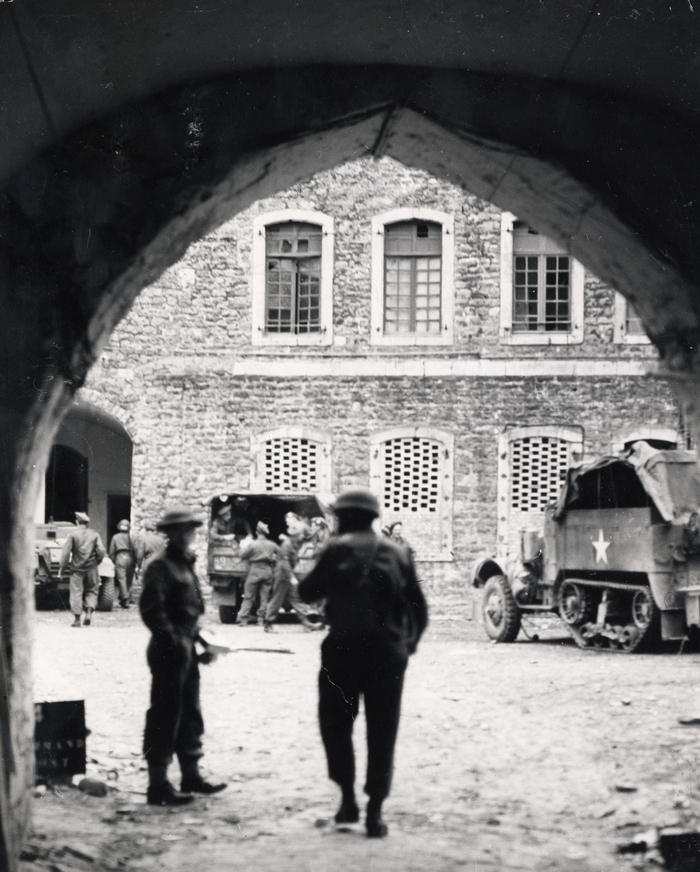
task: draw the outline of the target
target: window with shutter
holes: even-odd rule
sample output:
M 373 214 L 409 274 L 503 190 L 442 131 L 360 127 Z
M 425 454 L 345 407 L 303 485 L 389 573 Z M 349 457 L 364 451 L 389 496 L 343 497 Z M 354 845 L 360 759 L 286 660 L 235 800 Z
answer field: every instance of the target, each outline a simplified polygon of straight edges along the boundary
M 370 469 L 371 487 L 378 494 L 382 511 L 382 525 L 400 521 L 403 526 L 402 535 L 420 560 L 452 560 L 452 460 L 454 438 L 449 434 L 427 428 L 400 428 L 371 437 L 372 449 Z
M 516 440 L 511 443 L 511 509 L 522 512 L 541 512 L 558 498 L 570 463 L 570 443 L 566 440 L 548 437 L 532 436 Z
M 319 488 L 318 461 L 318 447 L 316 443 L 304 438 L 274 438 L 264 442 L 264 490 L 271 492 L 316 492 Z
M 535 531 L 542 533 L 544 529 L 544 509 L 557 501 L 569 467 L 582 456 L 583 436 L 581 428 L 547 427 L 526 427 L 512 429 L 501 435 L 499 442 L 498 491 L 498 550 L 501 557 L 518 554 L 520 550 L 520 538 L 523 531 Z

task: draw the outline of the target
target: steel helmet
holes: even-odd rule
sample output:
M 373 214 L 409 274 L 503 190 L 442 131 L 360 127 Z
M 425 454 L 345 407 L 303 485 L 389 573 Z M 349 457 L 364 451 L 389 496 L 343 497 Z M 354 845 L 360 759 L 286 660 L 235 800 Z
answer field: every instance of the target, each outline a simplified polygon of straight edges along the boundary
M 349 490 L 338 496 L 333 505 L 333 511 L 336 512 L 347 510 L 360 510 L 371 514 L 378 518 L 380 513 L 379 502 L 376 496 L 368 490 L 359 488 Z
M 127 532 L 130 530 L 130 525 L 129 521 L 125 519 L 120 521 L 117 526 L 117 530 Z

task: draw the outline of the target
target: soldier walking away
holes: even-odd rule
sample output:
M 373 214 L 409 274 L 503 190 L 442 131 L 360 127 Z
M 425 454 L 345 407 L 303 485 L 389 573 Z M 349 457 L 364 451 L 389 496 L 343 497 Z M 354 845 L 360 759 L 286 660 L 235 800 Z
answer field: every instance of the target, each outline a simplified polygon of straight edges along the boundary
M 385 837 L 388 829 L 382 818 L 382 805 L 390 790 L 405 668 L 427 624 L 427 606 L 408 550 L 373 531 L 372 523 L 379 515 L 379 503 L 371 492 L 356 488 L 339 496 L 333 509 L 338 519 L 338 535 L 325 547 L 316 565 L 299 585 L 299 594 L 307 603 L 326 597 L 326 617 L 331 630 L 323 642 L 319 686 L 319 717 L 321 734 L 327 756 L 329 777 L 341 787 L 342 801 L 334 820 L 338 823 L 354 823 L 360 818 L 354 790 L 355 766 L 352 732 L 361 694 L 364 698 L 368 752 L 365 791 L 369 798 L 366 815 L 367 837 Z
M 70 607 L 74 618 L 72 627 L 81 627 L 81 616 L 84 614 L 83 626 L 90 626 L 92 614 L 97 604 L 97 597 L 100 583 L 98 567 L 106 554 L 104 546 L 98 533 L 88 527 L 90 519 L 86 513 L 75 512 L 77 527 L 69 532 L 59 562 L 59 577 L 64 575 L 69 567 L 69 587 Z
M 264 621 L 276 566 L 280 552 L 279 546 L 269 539 L 269 526 L 260 520 L 256 526 L 256 538 L 243 542 L 239 558 L 249 561 L 250 567 L 245 581 L 243 602 L 238 617 L 238 622 L 241 626 L 245 626 L 249 623 L 257 624 L 257 619 L 249 622 L 249 615 L 257 594 L 259 597 L 258 613 Z
M 173 806 L 193 801 L 192 793 L 213 794 L 225 788 L 226 783 L 212 784 L 203 778 L 199 770 L 204 728 L 200 704 L 200 680 L 198 662 L 209 663 L 214 658 L 206 652 L 197 658 L 195 642 L 198 638 L 198 620 L 204 609 L 199 582 L 193 568 L 195 558 L 190 549 L 200 521 L 188 511 L 174 510 L 166 513 L 156 527 L 168 537 L 165 549 L 148 563 L 144 570 L 143 587 L 139 605 L 142 618 L 152 635 L 147 650 L 147 659 L 152 675 L 150 707 L 146 715 L 143 753 L 148 765 L 149 777 L 147 800 L 149 804 Z M 175 752 L 182 773 L 181 792 L 177 791 L 167 778 L 167 769 Z
M 275 569 L 271 594 L 264 617 L 263 625 L 265 632 L 274 632 L 273 622 L 282 607 L 288 602 L 297 614 L 300 621 L 306 630 L 323 630 L 323 624 L 311 621 L 308 616 L 311 609 L 300 599 L 293 571 L 298 559 L 299 548 L 309 532 L 306 522 L 294 513 L 290 511 L 285 517 L 288 532 L 280 537 L 280 551 Z
M 121 520 L 117 526 L 118 532 L 113 536 L 109 548 L 109 555 L 115 566 L 116 583 L 119 591 L 119 601 L 122 608 L 128 608 L 131 601 L 131 589 L 137 561 L 137 553 L 130 534 L 130 524 L 128 520 Z

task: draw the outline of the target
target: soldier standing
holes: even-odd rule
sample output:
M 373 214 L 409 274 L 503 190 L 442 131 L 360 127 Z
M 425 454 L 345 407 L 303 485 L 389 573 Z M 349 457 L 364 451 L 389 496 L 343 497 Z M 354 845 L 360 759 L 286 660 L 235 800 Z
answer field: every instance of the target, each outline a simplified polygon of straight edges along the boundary
M 323 630 L 323 624 L 311 622 L 308 615 L 311 610 L 299 597 L 293 571 L 298 561 L 299 547 L 309 533 L 307 523 L 293 512 L 289 512 L 285 517 L 288 532 L 280 537 L 280 551 L 274 573 L 272 591 L 264 618 L 263 625 L 265 632 L 274 632 L 273 622 L 284 605 L 288 602 L 298 615 L 299 620 L 306 630 Z
M 90 626 L 92 614 L 97 604 L 97 597 L 100 583 L 98 571 L 98 566 L 105 556 L 106 552 L 98 532 L 88 528 L 89 516 L 82 512 L 75 512 L 77 527 L 69 533 L 63 549 L 59 563 L 59 577 L 64 574 L 70 564 L 69 586 L 70 590 L 70 606 L 74 619 L 72 627 L 81 627 L 81 615 L 85 615 L 83 625 Z
M 167 512 L 156 527 L 167 536 L 167 547 L 148 563 L 144 571 L 140 608 L 142 618 L 152 635 L 147 650 L 147 659 L 152 675 L 151 697 L 144 733 L 144 754 L 149 770 L 148 804 L 179 805 L 192 801 L 192 792 L 212 794 L 224 789 L 226 784 L 211 784 L 199 772 L 204 727 L 200 705 L 200 682 L 198 662 L 208 663 L 214 658 L 205 651 L 198 660 L 194 646 L 198 636 L 198 620 L 204 609 L 199 583 L 193 568 L 195 559 L 191 550 L 196 528 L 202 524 L 191 512 L 178 510 Z M 177 755 L 182 775 L 181 792 L 177 792 L 166 776 L 173 753 Z
M 128 520 L 121 520 L 116 527 L 118 531 L 112 538 L 109 549 L 109 555 L 115 566 L 116 583 L 119 591 L 119 601 L 122 608 L 129 608 L 131 596 L 131 590 L 137 559 L 137 554 L 130 533 L 130 524 Z
M 338 519 L 338 534 L 322 552 L 316 565 L 299 585 L 299 595 L 309 603 L 326 597 L 326 616 L 331 628 L 322 645 L 322 666 L 319 676 L 319 717 L 321 734 L 327 756 L 329 777 L 341 787 L 342 801 L 334 820 L 338 823 L 354 823 L 360 818 L 354 790 L 355 766 L 352 733 L 361 694 L 364 698 L 368 752 L 365 791 L 369 798 L 366 815 L 366 830 L 369 837 L 384 837 L 388 831 L 381 814 L 383 800 L 389 795 L 405 668 L 427 624 L 427 606 L 408 550 L 373 531 L 372 522 L 380 515 L 377 498 L 368 491 L 357 489 L 340 494 L 333 509 Z
M 249 561 L 250 567 L 245 581 L 243 602 L 238 617 L 238 622 L 242 627 L 249 623 L 248 617 L 256 597 L 259 593 L 259 600 L 258 613 L 264 621 L 276 566 L 280 551 L 279 546 L 269 540 L 269 526 L 260 520 L 256 526 L 256 539 L 244 541 L 240 554 L 241 559 Z

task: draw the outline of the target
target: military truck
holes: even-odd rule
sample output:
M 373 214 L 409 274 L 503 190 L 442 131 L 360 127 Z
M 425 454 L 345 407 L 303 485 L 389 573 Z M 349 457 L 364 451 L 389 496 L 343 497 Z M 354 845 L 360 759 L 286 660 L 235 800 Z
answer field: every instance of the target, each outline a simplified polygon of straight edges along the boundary
M 59 564 L 62 551 L 69 532 L 76 528 L 73 523 L 66 521 L 51 521 L 47 523 L 35 525 L 35 551 L 34 582 L 35 604 L 37 609 L 67 608 L 69 595 L 69 575 L 59 576 Z M 109 557 L 105 556 L 98 569 L 100 580 L 97 609 L 103 611 L 112 611 L 114 599 L 114 565 Z
M 523 615 L 554 613 L 560 617 L 580 647 L 616 649 L 626 652 L 653 650 L 661 640 L 681 640 L 697 634 L 700 623 L 700 474 L 696 453 L 682 450 L 657 450 L 645 442 L 635 442 L 626 457 L 606 457 L 569 469 L 558 502 L 545 510 L 544 533 L 526 532 L 521 536 L 521 553 L 502 561 L 489 557 L 479 560 L 473 572 L 473 586 L 483 589 L 482 612 L 486 634 L 497 642 L 512 642 L 517 638 Z
M 316 496 L 308 494 L 236 493 L 215 496 L 209 503 L 210 519 L 207 560 L 208 577 L 212 590 L 212 600 L 222 623 L 234 623 L 243 600 L 243 586 L 250 565 L 240 558 L 241 542 L 254 533 L 258 521 L 264 521 L 270 529 L 270 538 L 278 544 L 281 535 L 287 531 L 285 516 L 291 511 L 308 522 L 308 537 L 300 549 L 295 575 L 301 580 L 309 571 L 323 542 L 322 530 L 327 530 L 327 511 Z M 231 518 L 228 524 L 228 532 L 223 535 L 216 531 L 216 521 L 221 510 L 227 506 L 231 508 Z

